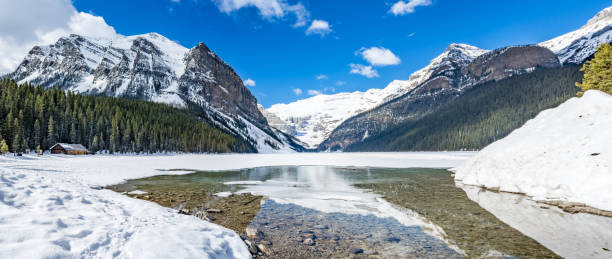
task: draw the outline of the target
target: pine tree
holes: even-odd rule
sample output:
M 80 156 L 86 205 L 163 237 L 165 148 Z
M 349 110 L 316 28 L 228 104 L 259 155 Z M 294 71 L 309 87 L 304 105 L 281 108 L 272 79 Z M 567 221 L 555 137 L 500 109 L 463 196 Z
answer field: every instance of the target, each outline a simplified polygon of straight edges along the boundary
M 34 146 L 38 147 L 37 148 L 37 149 L 40 148 L 41 144 L 41 127 L 40 120 L 38 119 L 36 119 L 34 125 L 34 134 L 33 132 L 34 138 Z
M 582 96 L 585 91 L 593 89 L 593 90 L 597 90 L 612 94 L 612 46 L 607 43 L 603 43 L 594 55 L 594 58 L 586 62 L 581 69 L 584 73 L 584 77 L 581 83 L 575 84 L 582 89 L 577 95 Z
M 9 148 L 5 140 L 3 138 L 0 142 L 0 154 L 4 154 L 9 152 Z
M 13 138 L 13 142 L 12 147 L 14 153 L 17 153 L 21 151 L 21 136 L 19 134 L 15 134 L 17 135 Z
M 51 116 L 49 119 L 47 135 L 47 145 L 50 146 L 54 145 L 56 141 L 56 135 L 54 121 L 53 117 Z
M 90 151 L 95 152 L 97 152 L 99 149 L 99 141 L 98 136 L 94 136 L 93 141 L 92 139 L 92 143 L 90 147 Z

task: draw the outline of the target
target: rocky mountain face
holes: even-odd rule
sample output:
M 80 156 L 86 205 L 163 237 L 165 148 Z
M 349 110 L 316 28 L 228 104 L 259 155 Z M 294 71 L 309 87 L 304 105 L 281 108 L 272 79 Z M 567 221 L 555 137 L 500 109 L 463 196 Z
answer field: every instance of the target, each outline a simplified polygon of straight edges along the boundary
M 315 148 L 331 134 L 333 130 L 347 119 L 358 114 L 369 110 L 383 103 L 408 92 L 421 84 L 432 76 L 447 68 L 455 63 L 462 64 L 467 63 L 488 51 L 464 44 L 453 44 L 441 55 L 435 59 L 427 66 L 413 73 L 408 80 L 394 80 L 383 89 L 370 89 L 364 92 L 360 91 L 334 94 L 322 94 L 287 104 L 276 104 L 267 109 L 268 113 L 264 113 L 268 121 L 281 119 L 283 122 L 284 132 L 294 136 L 307 144 L 310 148 Z
M 439 109 L 454 100 L 466 91 L 476 85 L 505 78 L 516 75 L 530 72 L 538 68 L 552 68 L 561 66 L 557 56 L 547 48 L 536 46 L 521 46 L 507 47 L 484 53 L 473 58 L 465 52 L 465 46 L 453 44 L 440 56 L 431 62 L 440 64 L 433 69 L 426 80 L 405 94 L 380 105 L 375 108 L 352 117 L 338 126 L 323 143 L 319 144 L 319 150 L 341 150 L 355 143 L 377 134 L 400 123 L 411 120 L 416 120 Z
M 289 124 L 275 114 L 265 109 L 262 105 L 258 105 L 258 108 L 267 120 L 269 125 L 272 127 L 292 136 L 294 136 L 298 134 L 296 127 L 293 125 Z
M 331 132 L 336 127 L 343 121 L 348 118 L 359 113 L 370 109 L 379 104 L 385 99 L 404 90 L 409 88 L 410 84 L 406 81 L 395 81 L 384 89 L 371 89 L 365 92 L 355 91 L 357 92 L 333 94 L 322 94 L 287 104 L 276 104 L 267 109 L 263 114 L 273 126 L 288 134 L 292 135 L 304 142 L 310 148 L 316 148 Z
M 65 90 L 86 94 L 128 98 L 165 103 L 185 108 L 194 106 L 204 110 L 208 120 L 217 126 L 247 140 L 261 152 L 289 151 L 302 148 L 284 141 L 284 136 L 279 136 L 269 125 L 257 106 L 257 101 L 233 69 L 201 42 L 190 50 L 156 33 L 147 34 L 111 39 L 90 38 L 76 35 L 60 38 L 55 44 L 48 46 L 36 46 L 30 51 L 16 70 L 7 76 L 21 83 L 28 82 L 48 88 L 58 86 Z
M 597 14 L 583 26 L 577 30 L 576 30 L 539 44 L 539 45 L 550 49 L 557 54 L 562 64 L 581 64 L 593 55 L 599 46 L 603 43 L 608 43 L 612 42 L 612 7 L 608 7 Z
M 320 150 L 342 149 L 352 144 L 363 140 L 401 122 L 415 120 L 435 111 L 439 108 L 452 101 L 466 90 L 483 83 L 502 79 L 514 75 L 528 73 L 538 68 L 552 68 L 562 65 L 580 65 L 592 56 L 601 44 L 612 42 L 612 7 L 608 7 L 597 14 L 579 29 L 541 43 L 537 46 L 509 47 L 496 50 L 480 56 L 466 66 L 448 66 L 431 75 L 428 80 L 406 94 L 366 112 L 357 115 L 345 121 L 332 132 L 329 137 L 319 146 Z

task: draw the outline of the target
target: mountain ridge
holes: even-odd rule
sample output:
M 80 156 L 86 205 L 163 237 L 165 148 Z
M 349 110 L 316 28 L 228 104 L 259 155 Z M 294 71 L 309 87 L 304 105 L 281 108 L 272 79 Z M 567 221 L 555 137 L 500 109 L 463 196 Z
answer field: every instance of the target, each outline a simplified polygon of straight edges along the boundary
M 329 95 L 323 94 L 300 100 L 287 104 L 276 104 L 268 108 L 268 120 L 275 120 L 279 118 L 285 122 L 284 128 L 286 133 L 291 132 L 295 134 L 297 138 L 307 143 L 311 148 L 315 148 L 328 137 L 335 128 L 347 119 L 360 113 L 365 112 L 378 106 L 413 89 L 429 79 L 436 70 L 450 65 L 450 61 L 464 63 L 489 51 L 466 44 L 453 43 L 448 46 L 442 54 L 435 58 L 426 66 L 412 74 L 408 80 L 394 80 L 382 89 L 373 88 L 363 92 L 359 91 L 341 93 Z M 315 107 L 321 107 L 326 109 L 319 109 Z
M 435 112 L 445 105 L 451 102 L 476 85 L 492 81 L 496 81 L 513 76 L 531 72 L 539 67 L 550 68 L 561 66 L 555 54 L 546 48 L 533 45 L 529 46 L 516 46 L 506 47 L 487 52 L 475 58 L 469 62 L 463 59 L 449 59 L 448 64 L 435 71 L 430 78 L 409 92 L 372 109 L 348 119 L 338 126 L 319 147 L 319 151 L 332 150 L 341 150 L 353 144 L 364 140 L 370 136 L 377 135 L 387 129 L 408 120 L 417 120 L 424 116 Z
M 584 25 L 580 28 L 576 30 L 535 45 L 547 48 L 554 52 L 558 59 L 560 64 L 567 65 L 571 65 L 580 64 L 593 55 L 600 43 L 612 42 L 612 7 L 608 7 L 599 12 Z M 421 87 L 420 85 L 432 75 L 427 73 L 429 67 L 444 55 L 450 49 L 459 47 L 480 49 L 476 47 L 465 44 L 459 44 L 453 43 L 439 56 L 431 61 L 429 65 L 413 73 L 406 82 L 418 77 L 425 78 L 417 84 L 407 90 L 396 95 L 389 95 L 389 97 L 378 99 L 383 100 L 366 107 L 365 111 L 360 107 L 344 108 L 353 112 L 342 116 L 334 115 L 337 117 L 334 122 L 319 128 L 324 128 L 324 135 L 328 136 L 343 123 L 352 118 L 374 109 L 414 88 Z M 294 129 L 304 122 L 298 118 L 308 116 L 295 116 L 296 112 L 287 112 L 283 113 L 274 108 L 276 106 L 287 107 L 292 105 L 296 106 L 319 107 L 319 110 L 325 110 L 327 104 L 313 101 L 316 96 L 293 102 L 289 104 L 280 104 L 274 105 L 267 109 L 276 116 L 279 117 Z M 302 134 L 298 138 L 304 139 L 304 136 L 312 135 L 314 131 L 303 126 L 301 130 L 295 131 L 293 133 Z M 320 140 L 320 136 L 317 138 L 309 138 L 310 146 L 318 146 L 322 142 L 316 143 Z M 320 113 L 318 117 L 330 116 L 334 116 L 324 113 Z M 534 70 L 530 68 L 520 73 L 530 72 Z M 339 96 L 348 93 L 339 93 L 334 96 Z M 316 116 L 312 116 L 305 121 L 311 120 Z M 513 46 L 497 49 L 502 50 Z M 305 123 L 310 126 L 315 123 Z M 292 120 L 299 122 L 299 123 L 292 122 Z M 365 91 L 367 92 L 376 88 Z
M 203 43 L 199 43 L 195 47 L 188 49 L 157 33 L 112 38 L 94 38 L 74 34 L 60 38 L 54 45 L 33 47 L 15 71 L 5 76 L 21 83 L 28 82 L 48 88 L 59 85 L 65 90 L 85 94 L 127 98 L 164 103 L 183 108 L 196 106 L 204 110 L 209 120 L 215 125 L 248 141 L 261 152 L 295 151 L 302 148 L 293 144 L 284 142 L 284 138 L 275 133 L 257 107 L 257 101 L 232 68 Z

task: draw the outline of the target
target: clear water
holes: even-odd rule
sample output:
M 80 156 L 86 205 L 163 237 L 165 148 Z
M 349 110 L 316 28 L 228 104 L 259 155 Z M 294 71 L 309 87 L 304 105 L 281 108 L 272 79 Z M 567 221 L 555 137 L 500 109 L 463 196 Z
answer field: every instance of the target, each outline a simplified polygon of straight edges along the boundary
M 519 195 L 494 193 L 468 187 L 455 185 L 450 172 L 438 169 L 402 169 L 356 168 L 320 166 L 291 166 L 287 167 L 267 167 L 221 172 L 200 172 L 178 176 L 160 176 L 130 181 L 123 186 L 125 190 L 140 189 L 147 191 L 162 189 L 180 191 L 192 190 L 207 192 L 209 197 L 218 192 L 249 193 L 267 197 L 249 225 L 262 233 L 253 242 L 266 245 L 270 252 L 267 257 L 289 258 L 312 257 L 451 258 L 462 257 L 541 257 L 552 258 L 560 256 L 578 258 L 582 256 L 605 258 L 610 255 L 606 250 L 612 237 L 612 223 L 611 219 L 588 215 L 573 219 L 576 215 L 565 214 L 553 208 L 542 209 L 539 205 Z M 571 236 L 582 238 L 574 242 L 582 246 L 568 249 L 573 244 L 566 238 Z M 551 217 L 564 218 L 556 225 L 544 224 Z M 551 237 L 550 231 L 559 231 L 561 238 Z M 572 232 L 572 228 L 588 232 L 578 235 Z M 519 204 L 516 197 L 522 197 Z

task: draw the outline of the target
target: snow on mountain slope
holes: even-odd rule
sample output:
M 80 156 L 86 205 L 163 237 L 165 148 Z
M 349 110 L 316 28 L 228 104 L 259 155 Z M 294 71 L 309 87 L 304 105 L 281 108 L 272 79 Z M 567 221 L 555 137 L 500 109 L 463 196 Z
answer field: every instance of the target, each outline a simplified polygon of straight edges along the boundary
M 382 89 L 370 89 L 366 91 L 346 92 L 329 95 L 323 94 L 300 100 L 287 104 L 275 104 L 266 110 L 271 114 L 267 115 L 268 121 L 279 118 L 285 122 L 283 131 L 306 143 L 312 148 L 316 147 L 329 136 L 332 131 L 345 120 L 360 113 L 371 109 L 383 103 L 408 92 L 426 81 L 437 71 L 454 63 L 468 63 L 477 57 L 488 52 L 476 47 L 464 44 L 451 44 L 442 54 L 434 59 L 425 67 L 413 73 L 408 80 L 395 80 Z
M 132 36 L 120 36 L 114 39 L 85 37 L 78 34 L 60 38 L 55 44 L 47 46 L 36 46 L 27 55 L 15 71 L 6 76 L 20 83 L 28 82 L 46 87 L 60 86 L 65 90 L 86 94 L 120 97 L 165 103 L 179 107 L 186 107 L 192 103 L 203 109 L 209 120 L 213 124 L 247 140 L 261 152 L 283 152 L 302 148 L 292 143 L 285 143 L 283 137 L 277 136 L 257 107 L 257 101 L 234 70 L 205 45 L 201 42 L 190 50 L 156 33 Z
M 608 7 L 598 13 L 583 26 L 577 30 L 573 31 L 550 40 L 539 44 L 550 49 L 558 55 L 561 63 L 570 63 L 579 64 L 583 62 L 588 58 L 595 53 L 599 45 L 612 42 L 612 7 Z
M 486 147 L 474 157 L 455 169 L 455 179 L 469 185 L 484 186 L 490 188 L 498 188 L 502 191 L 524 193 L 538 200 L 557 200 L 581 203 L 604 210 L 612 211 L 612 96 L 595 90 L 585 92 L 583 97 L 570 99 L 558 107 L 544 111 L 508 136 Z
M 284 125 L 279 124 L 279 129 L 286 133 L 294 136 L 307 144 L 310 148 L 314 148 L 326 138 L 333 129 L 346 119 L 358 113 L 372 108 L 397 92 L 403 90 L 398 89 L 408 86 L 407 81 L 401 81 L 395 80 L 387 88 L 381 89 L 371 89 L 365 92 L 358 91 L 349 93 L 341 93 L 330 95 L 322 94 L 287 104 L 275 104 L 266 110 L 271 114 L 266 114 L 269 121 L 279 117 L 284 123 Z

